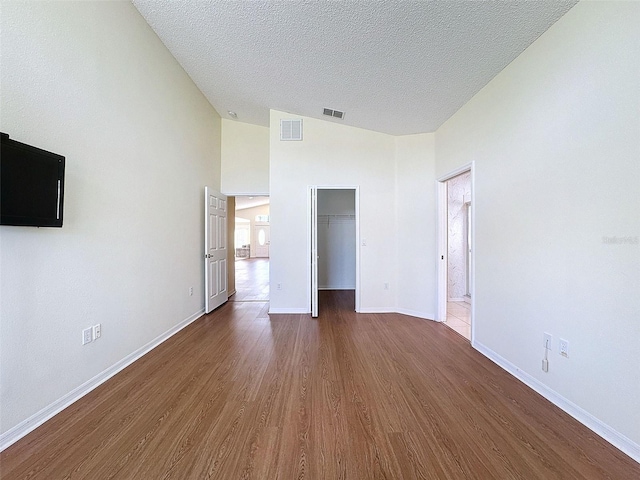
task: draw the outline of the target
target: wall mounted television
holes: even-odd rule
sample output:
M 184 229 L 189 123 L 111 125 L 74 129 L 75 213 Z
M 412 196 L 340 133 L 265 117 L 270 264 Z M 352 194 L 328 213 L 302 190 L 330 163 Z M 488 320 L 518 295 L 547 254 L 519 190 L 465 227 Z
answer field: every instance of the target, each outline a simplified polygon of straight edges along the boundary
M 0 225 L 48 227 L 62 227 L 63 220 L 65 161 L 65 157 L 10 139 L 8 134 L 0 133 L 1 138 L 0 153 Z

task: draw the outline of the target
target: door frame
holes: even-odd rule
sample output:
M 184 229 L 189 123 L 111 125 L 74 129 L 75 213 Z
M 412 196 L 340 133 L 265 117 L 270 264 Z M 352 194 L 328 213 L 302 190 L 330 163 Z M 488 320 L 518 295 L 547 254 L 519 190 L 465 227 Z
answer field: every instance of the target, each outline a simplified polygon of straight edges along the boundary
M 356 239 L 356 260 L 355 301 L 355 312 L 360 312 L 360 256 L 361 252 L 360 245 L 360 218 L 359 185 L 308 185 L 307 190 L 307 268 L 308 289 L 307 304 L 309 307 L 309 313 L 314 313 L 313 309 L 314 301 L 317 309 L 317 280 L 315 286 L 316 288 L 314 293 L 312 278 L 314 271 L 314 266 L 312 260 L 314 254 L 313 249 L 317 247 L 317 212 L 315 208 L 318 205 L 316 200 L 314 207 L 314 197 L 317 201 L 317 191 L 320 190 L 354 190 L 355 194 L 355 217 Z M 313 238 L 314 232 L 316 235 L 316 240 L 314 245 Z M 317 274 L 317 262 L 315 273 Z
M 475 178 L 475 167 L 473 161 L 437 178 L 437 202 L 438 218 L 437 225 L 438 261 L 437 276 L 438 280 L 437 299 L 437 321 L 442 322 L 446 320 L 447 309 L 448 255 L 448 222 L 447 213 L 448 207 L 447 188 L 446 181 L 466 172 L 470 172 L 471 184 L 471 239 L 472 249 L 470 261 L 471 275 L 469 279 L 470 284 L 471 304 L 471 344 L 474 345 L 475 333 L 475 306 L 476 302 L 475 275 L 475 258 L 476 244 L 475 235 L 476 231 Z

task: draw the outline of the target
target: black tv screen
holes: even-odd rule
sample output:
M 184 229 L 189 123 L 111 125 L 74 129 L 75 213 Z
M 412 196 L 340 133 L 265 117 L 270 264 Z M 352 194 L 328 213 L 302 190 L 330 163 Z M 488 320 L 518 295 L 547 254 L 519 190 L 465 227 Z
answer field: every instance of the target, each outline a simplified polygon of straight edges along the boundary
M 8 134 L 1 133 L 0 160 L 0 225 L 51 227 L 62 227 L 63 213 L 65 157 L 10 139 Z

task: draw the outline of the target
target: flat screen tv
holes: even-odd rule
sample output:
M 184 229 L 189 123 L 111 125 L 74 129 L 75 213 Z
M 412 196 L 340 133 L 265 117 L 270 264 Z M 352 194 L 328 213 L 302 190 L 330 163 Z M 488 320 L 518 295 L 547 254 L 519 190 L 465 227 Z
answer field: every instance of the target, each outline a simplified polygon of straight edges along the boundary
M 30 226 L 43 227 L 62 227 L 63 215 L 65 157 L 10 139 L 8 134 L 1 133 L 0 160 L 0 225 Z

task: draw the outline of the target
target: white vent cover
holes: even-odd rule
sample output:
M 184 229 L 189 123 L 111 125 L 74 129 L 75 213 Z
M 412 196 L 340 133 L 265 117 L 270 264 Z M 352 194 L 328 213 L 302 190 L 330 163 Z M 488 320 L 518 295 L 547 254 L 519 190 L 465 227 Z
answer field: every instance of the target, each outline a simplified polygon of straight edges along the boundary
M 302 119 L 290 119 L 288 120 L 282 119 L 281 124 L 280 141 L 302 141 Z

